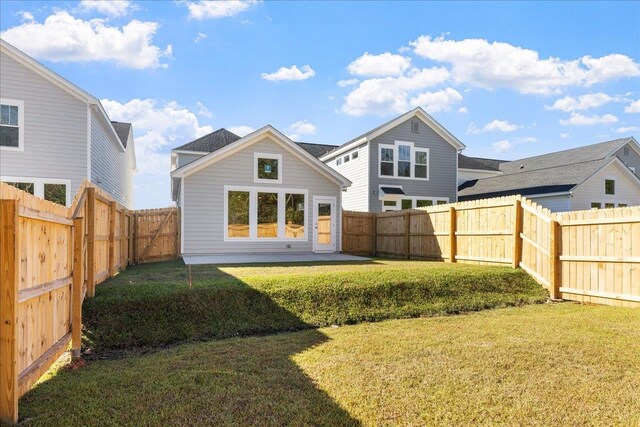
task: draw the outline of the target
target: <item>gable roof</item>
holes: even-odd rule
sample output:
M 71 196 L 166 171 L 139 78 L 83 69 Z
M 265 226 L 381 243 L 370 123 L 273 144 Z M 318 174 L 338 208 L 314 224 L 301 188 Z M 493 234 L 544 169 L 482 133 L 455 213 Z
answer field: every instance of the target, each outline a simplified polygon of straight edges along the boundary
M 270 125 L 261 128 L 246 136 L 235 141 L 173 171 L 171 173 L 172 178 L 183 178 L 226 157 L 235 153 L 269 135 L 274 141 L 282 146 L 302 161 L 342 187 L 348 187 L 352 183 L 343 176 L 323 163 L 279 131 Z
M 467 147 L 421 108 L 417 107 L 413 109 L 343 144 L 339 146 L 334 150 L 322 156 L 322 160 L 327 160 L 353 148 L 356 146 L 373 139 L 404 122 L 414 117 L 418 117 L 420 119 L 445 140 L 459 151 Z
M 223 128 L 221 128 L 211 133 L 198 138 L 190 142 L 176 148 L 174 150 L 178 151 L 180 150 L 211 153 L 218 150 L 242 138 L 241 137 Z
M 95 106 L 100 114 L 101 118 L 122 150 L 126 150 L 115 130 L 104 108 L 99 100 L 92 95 L 62 77 L 20 50 L 10 44 L 0 37 L 0 51 L 27 68 L 64 90 L 68 93 L 91 106 Z
M 131 132 L 132 125 L 131 123 L 111 121 L 111 122 L 120 141 L 125 148 L 126 148 L 130 132 Z
M 500 171 L 500 164 L 506 161 L 501 160 L 466 156 L 460 153 L 458 155 L 458 168 L 461 169 L 486 170 L 489 171 Z
M 509 174 L 527 171 L 556 167 L 578 163 L 588 162 L 608 157 L 627 143 L 636 141 L 631 137 L 627 137 L 585 146 L 556 152 L 501 163 L 500 168 L 505 174 Z

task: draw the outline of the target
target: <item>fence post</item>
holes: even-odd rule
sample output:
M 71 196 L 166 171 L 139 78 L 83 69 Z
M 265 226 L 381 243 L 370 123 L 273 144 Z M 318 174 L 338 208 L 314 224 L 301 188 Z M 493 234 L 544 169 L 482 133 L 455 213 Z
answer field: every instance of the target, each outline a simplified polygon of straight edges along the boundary
M 87 222 L 87 294 L 90 298 L 95 296 L 95 203 L 96 205 L 95 196 L 95 189 L 91 187 L 86 188 L 87 194 L 87 214 L 86 218 Z
M 404 232 L 405 236 L 405 257 L 406 259 L 410 259 L 411 252 L 410 243 L 410 227 L 411 215 L 410 211 L 407 211 L 404 216 L 405 222 L 405 228 Z
M 550 222 L 550 247 L 549 245 L 550 252 L 549 275 L 549 288 L 550 298 L 553 300 L 559 299 L 559 279 L 558 281 L 559 273 L 559 249 L 558 247 L 561 241 L 561 227 L 557 220 L 552 218 Z
M 109 208 L 109 224 L 108 257 L 108 273 L 109 277 L 113 277 L 116 271 L 115 248 L 115 227 L 117 211 L 116 201 L 111 201 Z
M 138 256 L 138 212 L 135 212 L 133 218 L 133 222 L 134 220 L 133 227 L 133 263 L 137 264 L 139 263 Z
M 372 256 L 375 257 L 377 253 L 377 214 L 373 212 L 371 216 L 372 220 Z
M 454 263 L 456 262 L 457 249 L 456 226 L 457 226 L 456 222 L 456 211 L 454 206 L 450 206 L 449 211 L 449 219 L 450 223 L 449 234 L 450 239 L 449 256 L 449 262 Z
M 84 218 L 75 218 L 73 229 L 73 265 L 72 310 L 72 357 L 75 361 L 80 358 L 81 344 L 82 314 L 82 290 L 84 279 L 84 262 L 83 252 L 84 228 Z
M 512 268 L 518 268 L 522 255 L 522 240 L 521 236 L 523 225 L 523 210 L 521 204 L 521 200 L 517 198 L 514 204 L 514 227 L 513 232 L 514 244 L 514 248 L 512 258 Z
M 19 252 L 19 203 L 15 200 L 0 200 L 0 420 L 12 423 L 18 422 L 18 383 L 17 360 L 18 355 L 17 348 L 17 321 L 19 270 L 20 257 Z
M 126 217 L 126 209 L 123 208 L 120 215 L 120 270 L 123 271 L 126 269 L 126 258 L 125 256 L 127 245 L 125 229 Z

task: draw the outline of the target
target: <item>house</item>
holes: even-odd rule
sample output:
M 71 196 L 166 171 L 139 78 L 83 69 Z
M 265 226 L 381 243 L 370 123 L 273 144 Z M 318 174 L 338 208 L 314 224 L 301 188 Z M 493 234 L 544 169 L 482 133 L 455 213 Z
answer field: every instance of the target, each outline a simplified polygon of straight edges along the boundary
M 338 252 L 341 248 L 341 193 L 352 183 L 308 152 L 320 149 L 318 144 L 298 144 L 271 126 L 266 126 L 242 138 L 223 128 L 174 149 L 171 155 L 172 198 L 181 209 L 181 246 L 183 255 L 198 255 L 242 253 Z
M 640 205 L 640 146 L 633 136 L 572 149 L 511 161 L 470 158 L 460 159 L 460 164 L 466 164 L 466 174 L 470 179 L 459 184 L 458 200 L 462 201 L 520 194 L 553 211 L 583 210 L 597 208 L 608 208 Z
M 375 128 L 321 155 L 320 160 L 350 180 L 352 184 L 343 195 L 343 207 L 347 210 L 377 212 L 413 208 L 455 202 L 457 198 L 458 153 L 465 148 L 463 144 L 422 109 L 418 107 Z
M 0 179 L 30 193 L 68 206 L 85 178 L 103 189 L 124 206 L 133 209 L 133 178 L 136 167 L 135 151 L 131 124 L 111 121 L 98 99 L 79 88 L 4 41 L 0 39 Z

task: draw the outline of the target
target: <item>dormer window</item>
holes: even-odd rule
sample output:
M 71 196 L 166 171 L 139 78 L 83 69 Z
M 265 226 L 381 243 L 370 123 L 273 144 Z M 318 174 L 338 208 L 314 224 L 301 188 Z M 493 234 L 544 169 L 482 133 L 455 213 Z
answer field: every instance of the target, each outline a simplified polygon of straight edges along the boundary
M 282 155 L 278 154 L 258 153 L 254 153 L 254 182 L 259 183 L 275 183 L 280 184 L 282 181 Z

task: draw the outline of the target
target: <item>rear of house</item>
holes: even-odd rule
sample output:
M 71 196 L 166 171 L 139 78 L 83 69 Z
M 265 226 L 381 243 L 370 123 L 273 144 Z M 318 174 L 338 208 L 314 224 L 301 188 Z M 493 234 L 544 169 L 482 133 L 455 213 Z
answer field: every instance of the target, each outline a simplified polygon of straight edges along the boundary
M 172 154 L 172 196 L 181 208 L 181 244 L 183 255 L 198 255 L 240 253 L 340 252 L 341 232 L 341 191 L 350 185 L 349 181 L 319 161 L 304 149 L 271 126 L 267 126 L 241 139 L 223 129 L 174 150 Z
M 133 178 L 136 166 L 133 138 L 130 124 L 110 121 L 99 100 L 74 85 L 2 40 L 0 46 L 0 179 L 34 195 L 68 206 L 84 179 L 88 179 L 106 191 L 116 200 L 128 208 L 133 208 Z

